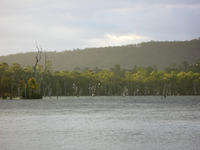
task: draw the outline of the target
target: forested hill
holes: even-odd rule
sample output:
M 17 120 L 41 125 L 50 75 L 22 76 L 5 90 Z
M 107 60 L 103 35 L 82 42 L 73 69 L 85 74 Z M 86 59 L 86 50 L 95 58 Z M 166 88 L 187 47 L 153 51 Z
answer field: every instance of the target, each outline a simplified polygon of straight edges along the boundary
M 77 67 L 83 69 L 87 67 L 93 68 L 96 67 L 104 69 L 106 68 L 110 68 L 117 64 L 121 65 L 121 67 L 129 69 L 133 68 L 135 65 L 140 66 L 156 66 L 161 69 L 166 67 L 171 64 L 179 64 L 185 61 L 192 63 L 199 59 L 200 59 L 200 39 L 197 39 L 189 41 L 154 41 L 142 43 L 135 45 L 130 45 L 113 47 L 87 48 L 82 50 L 78 50 L 59 52 L 47 52 L 47 57 L 52 63 L 54 70 L 71 70 Z M 5 56 L 0 56 L 0 63 L 5 62 L 9 64 L 15 63 L 19 63 L 23 66 L 29 65 L 33 66 L 36 53 L 32 52 L 33 53 L 23 53 Z M 41 64 L 45 63 L 44 62 L 44 52 L 42 57 Z

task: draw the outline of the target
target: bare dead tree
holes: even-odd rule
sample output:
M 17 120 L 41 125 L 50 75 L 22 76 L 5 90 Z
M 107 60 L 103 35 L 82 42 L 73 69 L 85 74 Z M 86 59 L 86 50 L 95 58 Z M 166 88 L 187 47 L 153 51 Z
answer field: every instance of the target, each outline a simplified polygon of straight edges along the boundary
M 36 41 L 36 46 L 37 52 L 35 58 L 35 63 L 33 68 L 34 70 L 34 75 L 36 79 L 37 77 L 37 66 L 41 59 L 42 51 L 42 49 L 37 43 Z
M 44 53 L 45 55 L 44 60 L 45 58 L 44 62 L 44 66 L 45 68 L 44 69 L 46 73 L 47 67 L 47 61 L 46 50 Z

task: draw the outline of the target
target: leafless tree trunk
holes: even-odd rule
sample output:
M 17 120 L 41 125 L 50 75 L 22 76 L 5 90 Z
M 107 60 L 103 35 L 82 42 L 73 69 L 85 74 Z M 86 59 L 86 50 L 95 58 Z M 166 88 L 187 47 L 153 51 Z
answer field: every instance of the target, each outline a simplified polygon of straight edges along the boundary
M 43 48 L 39 47 L 39 46 L 36 41 L 36 45 L 37 53 L 35 57 L 35 63 L 33 68 L 34 70 L 34 75 L 37 80 L 37 66 L 41 59 L 42 49 Z
M 46 73 L 47 69 L 47 59 L 46 50 L 44 53 L 45 55 L 44 60 L 45 58 L 44 63 L 44 69 Z

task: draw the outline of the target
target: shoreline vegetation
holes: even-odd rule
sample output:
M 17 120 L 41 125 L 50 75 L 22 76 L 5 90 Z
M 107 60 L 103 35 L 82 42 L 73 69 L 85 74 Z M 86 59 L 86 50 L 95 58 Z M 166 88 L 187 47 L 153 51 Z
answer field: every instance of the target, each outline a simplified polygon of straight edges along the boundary
M 193 64 L 189 64 L 188 62 L 184 62 L 179 65 L 172 65 L 163 70 L 159 70 L 155 67 L 140 67 L 134 66 L 133 69 L 124 69 L 119 66 L 121 65 L 116 65 L 112 68 L 108 69 L 102 69 L 96 68 L 92 69 L 88 68 L 82 70 L 77 68 L 72 71 L 52 71 L 50 63 L 48 63 L 44 66 L 38 64 L 36 67 L 26 66 L 28 67 L 23 67 L 16 63 L 10 66 L 6 63 L 0 63 L 0 99 L 14 99 L 18 98 L 25 99 L 41 99 L 42 97 L 53 96 L 126 96 L 167 96 L 200 95 L 200 61 L 197 61 Z

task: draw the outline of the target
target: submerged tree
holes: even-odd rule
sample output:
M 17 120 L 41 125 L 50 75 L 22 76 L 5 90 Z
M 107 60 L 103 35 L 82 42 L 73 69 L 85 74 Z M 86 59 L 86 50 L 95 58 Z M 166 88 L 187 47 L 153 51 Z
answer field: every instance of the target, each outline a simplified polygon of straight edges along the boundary
M 53 71 L 45 67 L 46 69 L 41 65 L 37 65 L 37 80 L 34 76 L 34 68 L 29 66 L 22 67 L 18 64 L 14 64 L 10 66 L 5 63 L 0 63 L 0 97 L 5 99 L 9 98 L 11 99 L 14 97 L 20 97 L 28 99 L 39 98 L 43 96 L 99 96 L 103 95 L 108 96 L 114 95 L 118 96 L 122 95 L 126 96 L 127 95 L 133 96 L 134 95 L 200 95 L 200 73 L 199 69 L 195 68 L 193 72 L 191 67 L 190 71 L 186 71 L 174 68 L 171 71 L 167 70 L 159 70 L 147 67 L 135 67 L 131 70 L 119 69 L 119 67 L 115 67 L 115 70 L 100 70 L 96 71 L 89 69 L 82 71 Z M 119 70 L 124 70 L 123 73 Z M 189 65 L 190 67 L 196 65 Z
M 32 77 L 32 78 L 29 79 L 27 83 L 28 84 L 23 83 L 21 84 L 25 84 L 21 86 L 24 87 L 23 93 L 22 94 L 22 98 L 27 99 L 38 99 L 42 98 L 40 94 L 38 88 L 39 90 L 39 85 L 36 81 L 36 79 Z

